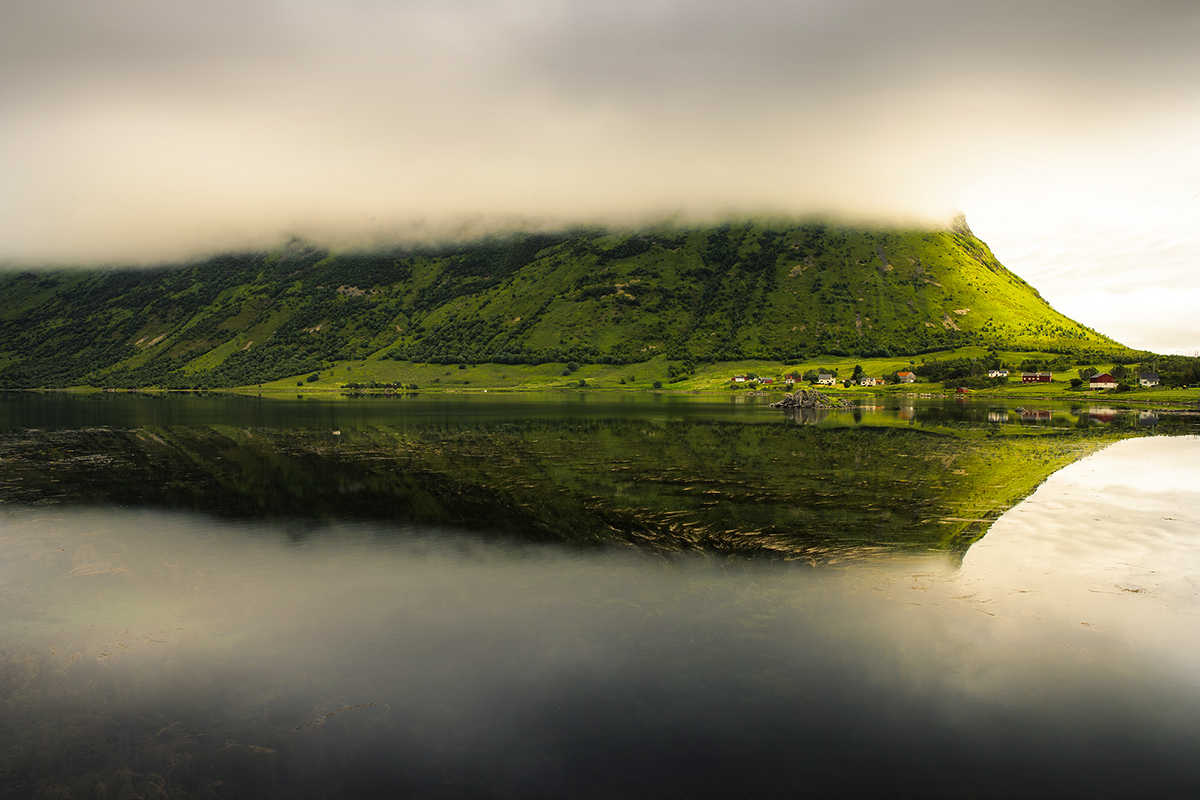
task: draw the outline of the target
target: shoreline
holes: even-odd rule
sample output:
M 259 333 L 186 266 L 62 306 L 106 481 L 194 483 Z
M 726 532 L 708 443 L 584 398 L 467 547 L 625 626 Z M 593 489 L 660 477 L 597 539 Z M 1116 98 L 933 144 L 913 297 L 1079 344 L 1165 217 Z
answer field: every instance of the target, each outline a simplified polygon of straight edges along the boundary
M 757 398 L 780 401 L 789 391 L 735 391 L 713 388 L 648 388 L 597 386 L 517 386 L 430 386 L 413 389 L 350 389 L 332 386 L 292 387 L 270 386 L 217 387 L 198 389 L 172 389 L 157 387 L 123 388 L 119 389 L 82 386 L 59 388 L 0 388 L 1 394 L 47 394 L 93 395 L 128 394 L 148 396 L 186 396 L 217 395 L 260 397 L 271 399 L 317 398 L 340 399 L 418 395 L 548 394 L 629 395 L 685 395 L 718 399 Z M 851 407 L 874 404 L 861 402 L 889 397 L 928 400 L 953 400 L 971 402 L 976 400 L 1054 402 L 1099 404 L 1116 407 L 1154 407 L 1159 410 L 1200 411 L 1200 390 L 1195 390 L 1195 398 L 1127 397 L 1128 391 L 1115 396 L 1102 391 L 1076 395 L 1038 393 L 973 391 L 965 395 L 944 389 L 934 389 L 930 391 L 876 391 L 871 393 L 823 386 L 820 391 L 837 400 L 849 400 Z

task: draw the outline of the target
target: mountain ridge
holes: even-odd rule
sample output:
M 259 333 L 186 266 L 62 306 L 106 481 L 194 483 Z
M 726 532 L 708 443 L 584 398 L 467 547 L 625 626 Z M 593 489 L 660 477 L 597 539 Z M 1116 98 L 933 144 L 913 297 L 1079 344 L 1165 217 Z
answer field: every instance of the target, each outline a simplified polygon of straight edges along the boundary
M 741 221 L 700 228 L 659 226 L 635 231 L 583 228 L 545 233 L 516 233 L 460 243 L 369 251 L 332 252 L 296 239 L 269 253 L 228 253 L 194 263 L 148 268 L 30 271 L 0 275 L 0 388 L 76 386 L 192 388 L 243 386 L 311 372 L 339 362 L 389 358 L 424 363 L 638 363 L 660 355 L 686 365 L 753 359 L 793 361 L 818 354 L 864 356 L 912 355 L 970 345 L 1000 349 L 1069 353 L 1093 360 L 1132 354 L 1129 348 L 1053 310 L 1033 287 L 1003 266 L 961 217 L 943 229 L 867 228 L 816 221 Z

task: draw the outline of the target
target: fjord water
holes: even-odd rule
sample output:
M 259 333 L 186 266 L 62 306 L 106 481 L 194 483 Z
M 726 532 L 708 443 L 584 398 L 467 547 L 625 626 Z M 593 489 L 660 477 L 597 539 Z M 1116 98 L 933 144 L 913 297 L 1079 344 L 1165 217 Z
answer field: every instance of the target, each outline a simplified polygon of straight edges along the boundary
M 795 419 L 760 405 L 673 398 L 420 398 L 327 402 L 242 399 L 16 398 L 0 402 L 0 788 L 7 797 L 443 797 L 1146 796 L 1193 796 L 1200 783 L 1200 597 L 1195 576 L 1200 565 L 1200 442 L 1190 418 L 1063 406 L 1035 410 L 929 402 Z

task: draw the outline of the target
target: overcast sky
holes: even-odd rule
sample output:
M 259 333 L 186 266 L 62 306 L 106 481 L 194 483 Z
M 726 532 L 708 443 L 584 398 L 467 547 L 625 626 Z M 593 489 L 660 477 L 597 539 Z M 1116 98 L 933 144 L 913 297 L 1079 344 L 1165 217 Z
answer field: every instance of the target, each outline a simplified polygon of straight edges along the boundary
M 630 224 L 650 218 L 701 220 L 731 214 L 824 212 L 891 222 L 945 221 L 959 208 L 1006 265 L 1033 283 L 1059 310 L 1130 345 L 1168 353 L 1200 349 L 1200 4 L 1191 0 L 737 0 L 192 0 L 0 0 L 0 259 L 13 263 L 143 263 L 236 247 L 271 245 L 292 234 L 342 245 L 472 233 L 503 225 L 548 226 L 578 221 Z

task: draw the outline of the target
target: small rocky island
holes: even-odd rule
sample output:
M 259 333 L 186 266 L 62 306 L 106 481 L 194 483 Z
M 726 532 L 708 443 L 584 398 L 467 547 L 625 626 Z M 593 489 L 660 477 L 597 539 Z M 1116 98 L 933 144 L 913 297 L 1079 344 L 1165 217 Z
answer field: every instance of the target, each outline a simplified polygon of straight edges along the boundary
M 853 403 L 844 399 L 835 399 L 815 390 L 806 389 L 801 387 L 794 393 L 785 394 L 780 401 L 770 404 L 771 408 L 796 409 L 825 409 L 848 408 L 852 407 Z

